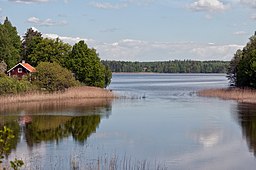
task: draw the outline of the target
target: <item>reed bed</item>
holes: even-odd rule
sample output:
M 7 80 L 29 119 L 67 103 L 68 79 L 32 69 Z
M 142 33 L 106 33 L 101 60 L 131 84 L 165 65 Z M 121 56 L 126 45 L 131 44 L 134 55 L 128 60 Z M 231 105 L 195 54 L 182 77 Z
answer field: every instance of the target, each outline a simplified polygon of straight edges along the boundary
M 61 155 L 57 156 L 57 155 L 52 156 L 52 155 L 47 160 L 48 161 L 47 168 L 50 169 L 58 169 L 85 170 L 166 170 L 168 169 L 164 162 L 157 161 L 143 160 L 139 160 L 133 157 L 122 156 L 120 157 L 117 155 L 108 155 L 100 156 L 96 159 L 85 158 L 75 154 L 76 155 L 65 156 L 65 157 Z M 25 164 L 23 168 L 26 169 L 45 169 L 45 167 L 42 167 L 41 161 L 39 161 L 43 159 L 40 154 L 36 154 L 33 158 L 27 158 L 23 159 L 23 160 Z M 63 161 L 67 162 L 70 166 L 69 168 L 65 167 L 64 169 L 63 165 Z
M 197 92 L 197 93 L 199 96 L 208 97 L 215 97 L 227 100 L 234 100 L 245 103 L 256 103 L 256 90 L 251 89 L 247 89 L 231 88 L 224 88 L 222 89 L 208 89 Z
M 67 100 L 84 99 L 109 98 L 116 98 L 116 96 L 110 91 L 105 89 L 93 87 L 83 86 L 81 87 L 76 87 L 65 90 L 67 91 L 59 92 L 52 92 L 54 93 L 42 92 L 38 91 L 29 93 L 22 94 L 10 95 L 1 96 L 0 99 L 0 104 L 20 103 L 27 102 L 49 101 L 63 101 Z

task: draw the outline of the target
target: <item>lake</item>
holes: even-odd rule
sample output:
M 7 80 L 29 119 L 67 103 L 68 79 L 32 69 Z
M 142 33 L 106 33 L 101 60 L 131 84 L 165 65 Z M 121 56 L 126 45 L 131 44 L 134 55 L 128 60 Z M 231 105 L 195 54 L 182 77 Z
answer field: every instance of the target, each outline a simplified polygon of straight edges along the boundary
M 256 165 L 256 105 L 244 104 L 233 101 L 226 101 L 214 98 L 197 97 L 196 93 L 199 89 L 228 87 L 228 81 L 224 74 L 119 74 L 113 74 L 112 82 L 109 88 L 122 97 L 113 101 L 101 99 L 95 100 L 85 103 L 81 101 L 74 101 L 59 103 L 41 103 L 19 104 L 8 106 L 0 106 L 0 126 L 5 125 L 13 129 L 16 136 L 11 145 L 12 150 L 8 157 L 11 161 L 15 157 L 24 159 L 25 164 L 24 169 L 125 169 L 210 169 L 248 169 L 255 169 Z

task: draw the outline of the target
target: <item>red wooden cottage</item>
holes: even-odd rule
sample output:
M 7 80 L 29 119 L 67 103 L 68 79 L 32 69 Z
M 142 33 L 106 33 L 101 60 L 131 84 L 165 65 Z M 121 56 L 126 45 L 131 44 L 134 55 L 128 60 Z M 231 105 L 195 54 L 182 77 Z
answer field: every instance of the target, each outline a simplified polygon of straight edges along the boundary
M 7 71 L 8 76 L 13 77 L 17 77 L 18 79 L 22 79 L 22 77 L 28 75 L 32 75 L 30 74 L 36 72 L 36 69 L 29 64 L 27 62 L 26 64 L 24 60 L 20 63 L 19 63 L 12 68 Z

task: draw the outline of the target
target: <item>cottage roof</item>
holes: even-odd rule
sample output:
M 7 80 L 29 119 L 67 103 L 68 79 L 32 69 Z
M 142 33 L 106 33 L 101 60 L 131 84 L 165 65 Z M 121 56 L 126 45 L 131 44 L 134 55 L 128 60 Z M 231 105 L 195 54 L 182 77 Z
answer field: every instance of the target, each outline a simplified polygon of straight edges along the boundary
M 36 72 L 36 69 L 34 67 L 27 63 L 19 63 L 29 71 L 32 72 Z
M 19 65 L 20 65 L 30 72 L 36 72 L 36 69 L 34 67 L 27 63 L 19 63 L 7 71 L 7 73 L 14 69 L 15 68 Z

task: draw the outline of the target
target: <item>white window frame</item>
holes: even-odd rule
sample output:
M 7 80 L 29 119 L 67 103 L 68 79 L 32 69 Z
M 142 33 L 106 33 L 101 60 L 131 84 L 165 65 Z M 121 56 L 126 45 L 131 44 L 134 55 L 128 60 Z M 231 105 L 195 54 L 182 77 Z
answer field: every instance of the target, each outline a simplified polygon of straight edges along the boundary
M 18 68 L 18 73 L 22 73 L 22 68 Z

